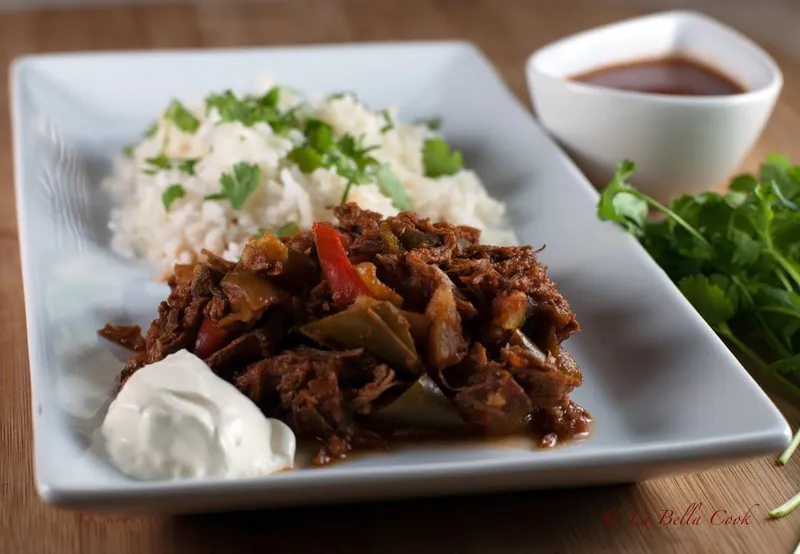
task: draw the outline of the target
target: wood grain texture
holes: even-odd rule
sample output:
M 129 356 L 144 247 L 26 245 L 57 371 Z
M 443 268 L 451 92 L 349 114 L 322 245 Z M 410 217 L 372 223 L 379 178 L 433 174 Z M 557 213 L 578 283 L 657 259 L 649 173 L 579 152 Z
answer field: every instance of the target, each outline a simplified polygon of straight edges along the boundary
M 800 512 L 778 521 L 767 521 L 766 512 L 800 489 L 800 455 L 786 468 L 775 467 L 773 457 L 702 474 L 625 486 L 496 495 L 184 517 L 113 518 L 56 510 L 39 501 L 32 478 L 32 441 L 26 337 L 13 195 L 9 111 L 0 109 L 0 441 L 0 552 L 105 554 L 144 552 L 153 554 L 235 552 L 406 553 L 410 552 L 507 553 L 556 552 L 789 553 L 800 538 Z M 634 8 L 585 0 L 532 2 L 505 0 L 451 0 L 315 1 L 295 0 L 237 5 L 160 5 L 0 14 L 0 60 L 5 66 L 17 55 L 47 51 L 228 46 L 378 40 L 455 38 L 473 40 L 487 53 L 517 95 L 528 103 L 522 66 L 528 54 L 545 43 L 579 30 L 642 12 Z M 767 130 L 745 165 L 751 170 L 768 151 L 778 151 L 800 161 L 800 62 L 773 51 L 785 73 L 786 89 Z M 681 514 L 694 503 L 700 503 L 701 525 L 662 526 L 657 523 L 665 509 Z M 743 515 L 751 507 L 753 516 L 749 525 L 711 525 L 709 519 L 716 509 Z M 627 520 L 636 512 L 652 517 L 648 525 L 630 525 Z M 0 82 L 0 104 L 8 105 L 6 72 Z M 619 509 L 613 525 L 604 524 L 603 515 Z M 797 412 L 784 405 L 794 425 L 800 422 Z

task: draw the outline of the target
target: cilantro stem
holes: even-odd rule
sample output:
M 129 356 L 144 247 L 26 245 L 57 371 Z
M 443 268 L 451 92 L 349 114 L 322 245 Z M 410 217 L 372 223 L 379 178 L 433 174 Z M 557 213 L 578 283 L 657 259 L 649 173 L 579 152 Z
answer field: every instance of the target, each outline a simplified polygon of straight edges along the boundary
M 800 429 L 798 429 L 794 436 L 792 441 L 786 449 L 780 456 L 778 459 L 778 463 L 781 465 L 785 465 L 789 460 L 793 454 L 800 444 Z
M 792 279 L 797 286 L 800 287 L 800 274 L 795 268 L 775 247 L 772 238 L 771 229 L 772 215 L 772 207 L 762 200 L 761 204 L 762 208 L 762 213 L 764 220 L 764 228 L 760 229 L 753 223 L 756 232 L 760 234 L 764 243 L 766 249 L 769 253 L 778 263 L 781 267 Z
M 759 312 L 776 313 L 799 319 L 800 319 L 800 312 L 786 308 L 775 306 L 766 306 L 757 308 Z
M 738 277 L 734 276 L 730 278 L 739 289 L 742 296 L 746 301 L 749 307 L 754 310 L 754 314 L 761 326 L 766 340 L 772 348 L 779 352 L 781 357 L 786 358 L 792 356 L 792 352 L 785 346 L 775 334 L 771 327 L 766 322 L 761 312 L 756 307 L 752 296 L 745 285 L 741 281 Z
M 349 195 L 350 190 L 353 184 L 353 180 L 349 180 L 347 183 L 344 191 L 341 198 L 340 204 L 343 205 L 347 202 L 347 199 Z
M 710 244 L 699 232 L 676 213 L 674 211 L 646 195 L 636 190 L 625 190 L 629 193 L 644 201 L 646 203 L 651 207 L 663 213 L 671 218 L 693 236 L 706 246 L 710 248 Z
M 782 505 L 769 512 L 769 516 L 773 518 L 778 518 L 782 517 L 786 515 L 792 511 L 800 505 L 800 492 L 793 497 Z
M 793 292 L 794 290 L 785 273 L 781 268 L 776 268 L 775 272 L 777 276 L 781 283 L 788 292 Z
M 765 379 L 771 379 L 792 392 L 792 394 L 800 398 L 800 388 L 776 371 L 770 371 L 770 365 L 765 362 L 761 357 L 734 335 L 726 323 L 721 323 L 712 327 L 718 334 L 726 339 L 752 360 L 758 367 L 760 376 Z
M 770 377 L 784 387 L 790 392 L 792 396 L 796 398 L 800 398 L 800 388 L 782 375 L 774 371 L 768 373 L 768 377 Z
M 762 371 L 766 369 L 768 365 L 763 359 L 750 348 L 734 335 L 726 323 L 721 323 L 714 326 L 714 329 L 717 333 L 725 338 L 740 350 L 759 366 Z
M 769 246 L 771 254 L 782 268 L 794 281 L 798 288 L 800 288 L 800 274 L 794 266 L 779 252 L 775 250 L 770 242 Z

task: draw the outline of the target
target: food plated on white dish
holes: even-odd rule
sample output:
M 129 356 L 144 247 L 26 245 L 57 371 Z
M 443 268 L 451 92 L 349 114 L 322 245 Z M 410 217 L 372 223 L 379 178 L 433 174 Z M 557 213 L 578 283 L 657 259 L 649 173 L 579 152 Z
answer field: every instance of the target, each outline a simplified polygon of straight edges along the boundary
M 672 11 L 638 17 L 578 33 L 542 47 L 529 57 L 526 67 L 529 90 L 539 121 L 565 148 L 594 183 L 607 183 L 619 161 L 630 158 L 637 162 L 636 184 L 646 193 L 663 203 L 683 193 L 696 193 L 723 185 L 752 149 L 770 117 L 783 85 L 783 75 L 772 57 L 750 39 L 706 15 L 689 11 Z
M 505 205 L 489 196 L 476 173 L 465 166 L 460 152 L 453 152 L 437 131 L 440 122 L 436 118 L 415 122 L 404 121 L 394 106 L 369 107 L 351 91 L 332 92 L 313 99 L 266 76 L 257 86 L 240 91 L 210 91 L 196 100 L 173 99 L 155 113 L 142 139 L 125 147 L 117 158 L 115 170 L 102 184 L 116 202 L 111 214 L 112 248 L 125 257 L 148 259 L 169 275 L 175 263 L 195 261 L 203 249 L 228 259 L 240 255 L 245 241 L 264 228 L 282 237 L 310 227 L 313 222 L 332 219 L 331 207 L 348 201 L 389 216 L 413 208 L 420 216 L 476 227 L 491 244 L 512 244 L 516 240 L 505 220 Z
M 477 49 L 463 42 L 38 56 L 15 61 L 12 78 L 16 182 L 33 388 L 38 490 L 48 502 L 78 508 L 175 512 L 628 482 L 743 460 L 779 451 L 789 440 L 788 425 L 767 397 L 634 239 L 596 218 L 597 192 L 540 129 Z M 271 176 L 294 170 L 293 178 L 316 181 L 297 188 L 320 186 L 332 166 L 338 178 L 329 191 L 338 206 L 351 178 L 331 161 L 338 153 L 319 151 L 307 119 L 270 160 L 242 158 L 236 141 L 228 161 L 216 160 L 217 151 L 163 151 L 173 144 L 139 141 L 154 114 L 165 114 L 178 101 L 210 136 L 235 130 L 243 122 L 207 121 L 192 97 L 249 90 L 264 72 L 279 76 L 281 86 L 307 95 L 352 91 L 362 104 L 377 112 L 397 105 L 401 119 L 392 124 L 442 117 L 439 132 L 409 125 L 409 133 L 420 133 L 409 153 L 406 174 L 398 158 L 374 149 L 375 164 L 347 156 L 344 169 L 368 170 L 352 180 L 349 193 L 383 203 L 380 216 L 346 203 L 334 209 L 329 198 L 303 221 L 296 201 L 282 218 L 240 223 L 237 213 L 263 219 L 279 195 L 261 208 L 257 194 L 270 195 Z M 110 196 L 101 187 L 103 179 L 127 178 L 130 191 L 149 190 L 153 228 L 191 202 L 224 213 L 226 240 L 204 242 L 216 233 L 206 226 L 184 257 L 174 249 L 122 249 L 113 211 L 131 199 Z M 452 201 L 458 212 L 446 216 L 411 185 L 416 178 L 428 188 L 446 187 L 449 179 L 474 202 L 494 207 L 498 220 L 467 219 L 482 209 Z M 364 417 L 391 408 L 418 385 L 424 400 L 389 416 L 390 434 L 413 429 L 412 437 L 380 436 L 380 449 L 365 443 L 379 425 L 365 427 Z M 335 359 L 332 372 L 317 368 L 294 388 L 264 379 L 291 358 Z M 434 405 L 448 425 L 469 427 L 468 438 L 414 436 L 421 422 L 397 422 L 418 415 L 417 407 Z M 341 331 L 367 319 L 384 331 L 389 350 Z M 255 340 L 255 358 L 232 361 L 217 353 L 246 336 Z M 488 376 L 516 391 L 474 399 L 466 392 Z M 524 258 L 530 288 L 510 284 L 509 259 Z M 120 151 L 134 142 L 129 170 L 153 172 L 145 177 L 114 172 Z M 232 423 L 260 429 L 259 441 L 215 431 Z M 474 440 L 474 429 L 498 425 L 511 440 Z M 379 172 L 388 165 L 407 198 L 398 201 L 397 187 L 380 187 Z M 336 381 L 335 410 L 310 393 Z M 319 112 L 340 152 L 347 131 Z M 162 427 L 143 434 L 143 411 L 165 417 Z M 182 367 L 179 384 L 154 378 L 154 370 Z M 476 260 L 501 278 L 470 281 Z M 509 242 L 530 246 L 502 246 L 502 238 L 478 238 L 507 224 Z M 426 167 L 425 144 L 434 141 L 439 174 Z M 180 123 L 196 127 L 175 107 L 161 134 Z M 216 157 L 193 166 L 194 176 L 172 161 Z M 206 417 L 220 411 L 215 401 L 233 394 L 229 414 Z M 210 453 L 204 464 L 186 463 L 195 447 Z M 98 330 L 133 349 L 133 355 L 97 336 Z M 282 343 L 274 344 L 259 334 L 272 324 Z M 255 133 L 238 142 L 264 140 L 272 135 L 249 127 Z M 535 381 L 525 381 L 518 370 L 538 368 Z M 239 399 L 260 407 L 260 413 L 237 407 Z M 177 262 L 178 269 L 159 281 L 165 265 Z M 285 425 L 297 436 L 295 457 Z M 342 274 L 326 268 L 346 260 Z M 186 308 L 201 302 L 201 317 Z M 557 421 L 574 422 L 562 434 Z M 232 192 L 253 188 L 244 199 Z M 186 450 L 159 450 L 182 443 Z

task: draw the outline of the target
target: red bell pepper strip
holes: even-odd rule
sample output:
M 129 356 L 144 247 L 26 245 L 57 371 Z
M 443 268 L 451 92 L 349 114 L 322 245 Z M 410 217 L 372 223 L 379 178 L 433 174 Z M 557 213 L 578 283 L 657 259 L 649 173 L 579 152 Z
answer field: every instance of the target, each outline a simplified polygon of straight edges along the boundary
M 313 224 L 312 229 L 317 252 L 324 276 L 330 287 L 334 303 L 341 305 L 348 305 L 352 303 L 361 295 L 372 296 L 370 289 L 364 283 L 349 260 L 341 239 L 342 235 L 331 224 L 322 222 Z
M 230 333 L 226 330 L 222 328 L 209 317 L 205 316 L 202 322 L 197 336 L 194 354 L 200 358 L 206 358 L 220 349 L 225 345 L 229 337 Z

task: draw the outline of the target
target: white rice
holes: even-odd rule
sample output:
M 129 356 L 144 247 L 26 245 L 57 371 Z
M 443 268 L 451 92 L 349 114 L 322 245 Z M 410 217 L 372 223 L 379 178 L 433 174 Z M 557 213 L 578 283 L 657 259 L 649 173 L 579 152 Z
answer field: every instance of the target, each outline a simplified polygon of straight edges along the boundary
M 300 131 L 291 131 L 286 138 L 274 133 L 266 122 L 247 127 L 238 122 L 223 122 L 215 108 L 206 117 L 204 100 L 184 104 L 201 121 L 196 133 L 187 134 L 160 115 L 156 133 L 135 145 L 131 155 L 120 155 L 113 174 L 102 185 L 114 198 L 117 206 L 111 213 L 112 248 L 123 256 L 150 260 L 167 273 L 175 263 L 194 262 L 203 248 L 235 261 L 247 240 L 260 229 L 275 229 L 293 221 L 302 229 L 309 228 L 314 221 L 333 220 L 332 207 L 338 205 L 348 182 L 332 169 L 320 168 L 307 175 L 285 156 L 305 139 Z M 490 197 L 475 172 L 465 168 L 452 175 L 433 179 L 425 176 L 421 151 L 426 139 L 440 136 L 425 125 L 400 123 L 395 107 L 387 108 L 395 127 L 382 134 L 386 119 L 381 111 L 370 109 L 349 95 L 332 99 L 324 98 L 309 102 L 282 88 L 279 106 L 284 109 L 302 103 L 302 112 L 331 124 L 336 135 L 363 136 L 363 145 L 379 145 L 369 154 L 382 163 L 388 163 L 407 191 L 416 212 L 425 217 L 481 228 L 484 244 L 514 244 L 517 240 L 505 221 L 505 205 Z M 220 177 L 240 161 L 260 165 L 260 184 L 240 210 L 234 210 L 227 200 L 206 200 L 204 196 L 220 192 Z M 389 217 L 399 212 L 374 183 L 352 186 L 348 200 Z M 200 158 L 193 176 L 173 168 L 149 174 L 144 171 L 151 167 L 145 160 L 163 153 L 167 158 Z M 166 210 L 161 198 L 164 191 L 173 184 L 180 184 L 186 193 Z M 272 85 L 265 81 L 264 92 Z

